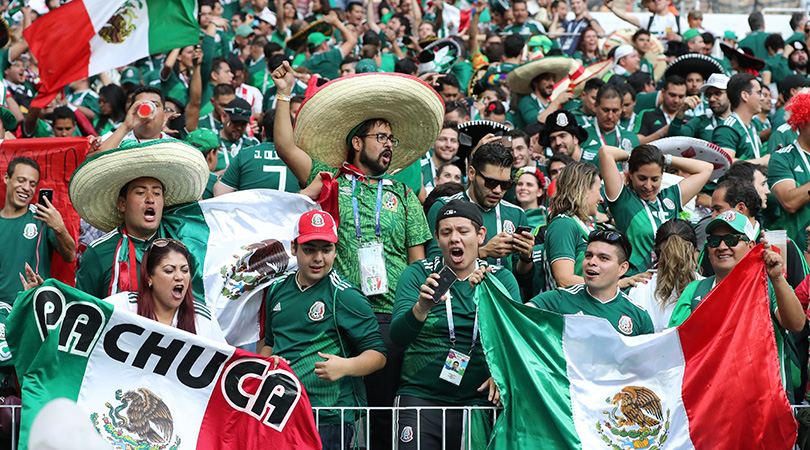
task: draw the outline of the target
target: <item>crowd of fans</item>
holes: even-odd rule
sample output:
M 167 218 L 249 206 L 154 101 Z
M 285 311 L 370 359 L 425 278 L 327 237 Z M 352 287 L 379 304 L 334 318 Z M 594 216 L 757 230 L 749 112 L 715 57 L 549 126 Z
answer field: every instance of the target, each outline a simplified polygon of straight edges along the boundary
M 255 351 L 287 360 L 306 388 L 313 406 L 481 406 L 500 402 L 480 344 L 473 289 L 486 275 L 496 278 L 516 302 L 567 314 L 583 313 L 604 317 L 623 335 L 651 334 L 679 324 L 769 230 L 786 230 L 785 241 L 766 242 L 765 255 L 777 341 L 783 345 L 783 381 L 790 402 L 804 404 L 808 388 L 808 297 L 810 249 L 810 97 L 808 71 L 810 20 L 797 12 L 781 28 L 765 31 L 762 13 L 749 14 L 750 35 L 704 28 L 700 10 L 681 15 L 668 0 L 642 0 L 643 13 L 633 13 L 611 0 L 589 5 L 585 0 L 367 1 L 198 0 L 200 42 L 72 83 L 45 108 L 32 107 L 41 70 L 20 33 L 39 15 L 28 6 L 3 11 L 13 38 L 0 55 L 4 94 L 0 115 L 5 139 L 87 136 L 91 157 L 126 146 L 182 139 L 201 151 L 209 168 L 203 199 L 249 189 L 274 189 L 323 199 L 322 190 L 334 187 L 336 206 L 302 216 L 291 250 L 300 267 L 267 290 L 266 336 Z M 157 234 L 173 185 L 134 172 L 115 196 L 119 221 L 106 228 L 85 216 L 76 242 L 50 200 L 32 208 L 43 168 L 29 158 L 15 158 L 5 173 L 6 199 L 0 214 L 0 238 L 7 246 L 0 259 L 0 316 L 6 316 L 19 292 L 49 277 L 52 256 L 78 262 L 77 288 L 147 317 L 222 341 L 223 336 L 209 310 L 194 303 L 189 289 L 193 259 L 183 243 Z M 411 148 L 397 121 L 376 116 L 375 92 L 358 89 L 367 110 L 361 123 L 340 123 L 348 103 L 323 103 L 324 115 L 342 130 L 341 155 L 323 155 L 303 146 L 295 133 L 300 107 L 329 82 L 348 88 L 349 76 L 391 73 L 416 77 L 443 101 L 443 111 L 425 110 L 422 118 L 403 113 L 402 120 L 442 122 L 428 148 Z M 440 445 L 444 435 L 460 446 L 462 415 L 410 411 L 399 416 L 392 435 L 391 414 L 370 415 L 373 448 Z M 356 417 L 327 413 L 318 425 L 326 449 L 352 441 Z M 628 28 L 605 29 L 590 11 L 613 12 Z M 9 364 L 1 387 L 11 396 L 16 388 Z M 119 270 L 121 251 L 127 251 L 137 266 Z M 404 162 L 393 157 L 404 149 L 425 156 Z M 367 266 L 386 273 L 373 287 Z M 380 98 L 379 108 L 396 111 L 401 106 Z M 447 290 L 446 267 L 458 281 Z M 802 429 L 799 445 L 809 438 Z

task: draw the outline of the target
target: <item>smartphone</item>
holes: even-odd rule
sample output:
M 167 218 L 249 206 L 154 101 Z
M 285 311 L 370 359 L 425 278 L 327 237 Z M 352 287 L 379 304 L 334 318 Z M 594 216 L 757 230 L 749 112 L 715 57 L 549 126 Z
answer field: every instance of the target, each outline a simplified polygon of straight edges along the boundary
M 509 136 L 503 136 L 501 137 L 502 145 L 507 148 L 511 148 L 512 146 L 512 138 Z
M 524 226 L 518 226 L 516 230 L 516 233 L 520 234 L 523 232 L 527 232 L 532 233 L 532 227 Z
M 53 202 L 53 189 L 40 189 L 39 192 L 38 204 L 45 206 L 47 206 L 45 200 L 43 199 L 47 198 L 52 204 Z
M 438 287 L 434 288 L 433 300 L 437 305 L 440 301 L 441 297 L 447 293 L 451 287 L 458 279 L 455 273 L 446 265 L 439 273 Z

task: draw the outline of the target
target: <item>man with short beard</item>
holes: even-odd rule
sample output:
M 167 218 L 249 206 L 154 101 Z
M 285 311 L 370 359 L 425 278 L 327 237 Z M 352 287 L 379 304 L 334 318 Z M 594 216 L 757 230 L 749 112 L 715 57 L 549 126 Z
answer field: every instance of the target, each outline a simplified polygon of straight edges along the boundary
M 459 150 L 459 134 L 457 122 L 451 121 L 444 121 L 441 132 L 434 144 L 431 157 L 421 159 L 422 182 L 426 189 L 435 187 L 434 182 L 439 167 L 452 162 Z
M 732 76 L 728 82 L 727 93 L 732 111 L 731 115 L 715 128 L 711 141 L 725 150 L 732 158 L 748 160 L 756 164 L 767 165 L 770 157 L 765 150 L 757 132 L 752 122 L 753 117 L 761 111 L 761 98 L 763 86 L 751 73 L 739 73 Z
M 564 154 L 570 157 L 575 161 L 579 161 L 582 156 L 582 150 L 579 144 L 587 139 L 587 131 L 581 126 L 577 124 L 573 114 L 568 111 L 563 110 L 559 110 L 549 115 L 545 127 L 539 136 L 539 144 L 545 148 L 550 148 L 553 154 Z
M 795 41 L 790 44 L 793 50 L 788 57 L 788 66 L 792 73 L 807 76 L 808 51 L 805 43 L 801 41 Z
M 636 132 L 640 144 L 646 144 L 667 135 L 669 125 L 672 120 L 683 103 L 686 92 L 686 87 L 684 78 L 677 75 L 671 75 L 665 78 L 662 88 L 662 95 L 663 99 L 662 104 L 654 109 L 644 112 L 637 124 Z
M 711 114 L 696 115 L 686 123 L 685 116 L 689 109 L 701 104 L 698 96 L 690 96 L 685 99 L 668 128 L 666 136 L 686 136 L 711 141 L 714 129 L 726 119 L 731 113 L 730 106 L 726 90 L 729 78 L 723 74 L 712 74 L 707 83 L 700 87 L 699 93 L 703 93 L 708 102 Z

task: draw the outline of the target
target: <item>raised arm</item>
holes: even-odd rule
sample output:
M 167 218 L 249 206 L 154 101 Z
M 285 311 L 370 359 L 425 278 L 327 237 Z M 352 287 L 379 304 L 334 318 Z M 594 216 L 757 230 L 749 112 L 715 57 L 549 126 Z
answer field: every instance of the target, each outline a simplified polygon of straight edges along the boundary
M 339 30 L 344 39 L 343 43 L 340 44 L 340 49 L 343 56 L 345 57 L 351 53 L 358 42 L 357 34 L 353 31 L 348 29 L 339 19 L 335 11 L 331 11 L 322 19 L 327 23 L 331 25 Z
M 605 192 L 606 196 L 609 201 L 615 201 L 620 194 L 624 184 L 623 177 L 616 164 L 617 161 L 623 161 L 629 159 L 629 154 L 625 151 L 617 147 L 607 146 L 602 146 L 599 150 L 599 162 L 601 174 L 604 184 Z
M 203 53 L 200 46 L 196 46 L 193 54 L 194 67 L 191 79 L 189 85 L 189 101 L 186 110 L 186 131 L 189 132 L 196 130 L 199 123 L 201 105 L 202 89 L 202 79 L 201 66 Z
M 276 106 L 276 112 L 274 124 L 274 144 L 278 155 L 296 177 L 300 185 L 306 185 L 312 166 L 312 158 L 305 152 L 296 146 L 293 137 L 293 130 L 290 112 L 290 102 L 279 99 Z M 289 98 L 295 81 L 294 73 L 288 61 L 284 61 L 271 75 L 277 89 L 278 94 Z
M 711 163 L 690 158 L 676 157 L 672 157 L 671 167 L 672 167 L 688 174 L 685 178 L 678 183 L 680 187 L 681 195 L 681 204 L 684 205 L 697 195 L 709 180 L 713 171 L 713 167 Z
M 604 5 L 615 15 L 621 19 L 637 27 L 641 27 L 639 20 L 635 15 L 624 12 L 614 6 L 614 0 L 604 0 Z
M 381 30 L 376 21 L 374 7 L 374 0 L 366 0 L 366 16 L 368 28 L 372 31 L 379 34 Z

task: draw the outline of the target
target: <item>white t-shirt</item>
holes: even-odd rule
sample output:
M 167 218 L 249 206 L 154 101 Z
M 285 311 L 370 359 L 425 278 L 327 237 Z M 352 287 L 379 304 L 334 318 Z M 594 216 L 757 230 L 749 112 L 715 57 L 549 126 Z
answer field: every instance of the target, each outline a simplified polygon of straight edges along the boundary
M 657 287 L 658 276 L 656 268 L 649 271 L 653 272 L 653 276 L 647 284 L 639 283 L 628 292 L 628 296 L 633 303 L 645 309 L 651 317 L 654 327 L 655 332 L 658 333 L 666 329 L 678 298 L 672 293 L 665 303 L 666 307 L 662 307 L 655 295 L 655 291 Z M 697 274 L 695 274 L 698 280 L 705 278 Z
M 647 15 L 640 19 L 641 28 L 647 29 L 648 25 L 649 25 L 648 31 L 663 41 L 666 41 L 667 30 L 677 33 L 682 34 L 689 29 L 688 23 L 684 19 L 683 17 L 674 15 L 670 11 L 667 15 L 663 16 L 655 14 L 653 18 L 652 23 L 650 23 L 650 16 Z M 678 26 L 678 21 L 680 21 L 680 30 Z
M 216 318 L 210 310 L 203 305 L 195 303 L 195 327 L 197 335 L 203 337 L 219 342 L 227 344 L 223 333 Z M 128 291 L 115 294 L 103 299 L 117 308 L 121 308 L 130 312 L 137 314 L 137 293 Z M 179 310 L 174 315 L 171 326 L 177 328 Z

